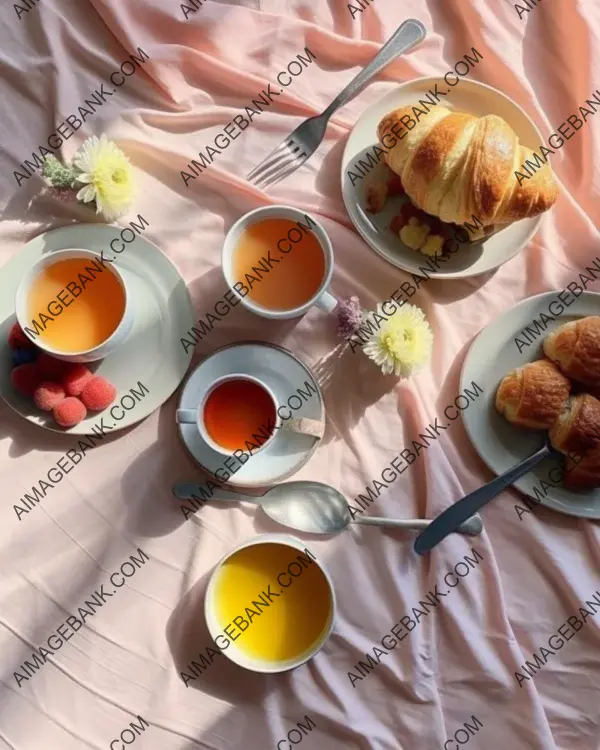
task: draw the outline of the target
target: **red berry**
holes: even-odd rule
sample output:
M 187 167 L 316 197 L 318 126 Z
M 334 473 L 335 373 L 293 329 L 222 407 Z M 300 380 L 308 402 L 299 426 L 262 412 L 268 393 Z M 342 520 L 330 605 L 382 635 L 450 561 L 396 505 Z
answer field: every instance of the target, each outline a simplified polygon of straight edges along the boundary
M 400 176 L 396 174 L 392 174 L 389 178 L 387 183 L 388 191 L 388 196 L 400 195 L 404 195 L 405 192 Z
M 442 249 L 442 254 L 453 254 L 459 248 L 457 243 L 454 239 L 450 238 L 444 241 Z
M 23 395 L 28 396 L 32 396 L 34 392 L 41 380 L 41 375 L 39 371 L 37 363 L 28 363 L 15 367 L 11 372 L 11 381 L 16 390 Z
M 116 397 L 117 392 L 115 387 L 105 378 L 101 376 L 93 376 L 84 387 L 80 397 L 86 408 L 92 411 L 100 411 L 106 408 L 113 402 Z
M 421 223 L 424 218 L 424 212 L 423 212 L 412 204 L 410 201 L 406 201 L 401 207 L 399 216 L 400 215 L 404 221 L 405 224 L 407 224 L 411 218 L 417 218 Z
M 37 361 L 41 373 L 46 379 L 59 381 L 71 364 L 56 358 L 42 351 Z
M 75 397 L 67 397 L 60 402 L 53 410 L 53 416 L 56 422 L 62 427 L 71 427 L 81 422 L 87 415 L 87 411 L 85 406 L 82 401 Z
M 35 390 L 33 396 L 34 402 L 37 407 L 44 411 L 52 411 L 65 397 L 65 392 L 62 386 L 58 383 L 50 381 L 43 381 Z
M 390 223 L 389 228 L 394 234 L 398 235 L 400 231 L 407 223 L 401 215 L 394 216 Z
M 85 386 L 93 376 L 92 372 L 84 364 L 76 363 L 70 366 L 64 374 L 61 381 L 67 396 L 80 396 Z
M 444 228 L 445 224 L 437 217 L 427 215 L 431 217 L 426 220 L 426 222 L 430 228 L 430 234 L 432 235 L 436 234 L 439 235 L 444 236 Z
M 8 342 L 9 346 L 12 350 L 31 349 L 35 349 L 36 345 L 25 335 L 18 322 L 15 322 L 11 327 L 8 336 Z

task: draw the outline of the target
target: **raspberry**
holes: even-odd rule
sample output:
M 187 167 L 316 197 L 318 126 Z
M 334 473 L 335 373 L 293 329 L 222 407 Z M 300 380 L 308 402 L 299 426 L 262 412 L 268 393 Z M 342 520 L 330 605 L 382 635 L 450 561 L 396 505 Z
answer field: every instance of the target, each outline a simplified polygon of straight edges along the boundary
M 32 396 L 34 392 L 41 380 L 41 375 L 39 371 L 37 363 L 27 363 L 15 367 L 11 372 L 11 381 L 16 390 L 23 395 L 28 396 Z
M 76 363 L 70 366 L 62 377 L 61 382 L 65 390 L 66 396 L 80 396 L 85 386 L 93 376 L 92 372 L 83 364 Z
M 25 335 L 18 322 L 15 322 L 10 329 L 8 336 L 8 343 L 10 348 L 14 350 L 29 349 L 33 349 L 37 346 Z
M 428 216 L 427 222 L 430 227 L 430 234 L 435 235 L 439 235 L 445 238 L 444 231 L 444 223 L 438 217 Z
M 398 235 L 400 231 L 405 225 L 407 222 L 403 219 L 402 215 L 398 215 L 392 218 L 390 223 L 389 228 L 394 234 Z
M 59 426 L 64 427 L 71 427 L 81 422 L 87 415 L 87 411 L 82 401 L 75 397 L 66 397 L 53 409 L 53 417 Z
M 114 401 L 117 392 L 115 387 L 105 378 L 101 376 L 93 376 L 84 387 L 80 397 L 86 408 L 92 411 L 100 411 L 108 407 Z
M 406 226 L 411 218 L 417 218 L 421 222 L 425 213 L 408 201 L 402 205 L 400 210 L 399 215 L 403 220 Z
M 392 174 L 389 178 L 387 183 L 389 196 L 402 195 L 406 194 L 400 177 L 400 176 L 396 174 Z
M 453 254 L 456 250 L 458 248 L 458 244 L 454 240 L 450 238 L 445 240 L 443 244 L 442 251 L 442 255 L 449 254 Z
M 56 358 L 44 352 L 42 352 L 38 358 L 38 365 L 42 375 L 49 380 L 60 380 L 61 378 L 71 364 Z
M 35 405 L 40 409 L 44 411 L 52 411 L 59 403 L 65 399 L 65 392 L 62 386 L 58 383 L 50 381 L 43 381 L 35 390 L 33 396 Z

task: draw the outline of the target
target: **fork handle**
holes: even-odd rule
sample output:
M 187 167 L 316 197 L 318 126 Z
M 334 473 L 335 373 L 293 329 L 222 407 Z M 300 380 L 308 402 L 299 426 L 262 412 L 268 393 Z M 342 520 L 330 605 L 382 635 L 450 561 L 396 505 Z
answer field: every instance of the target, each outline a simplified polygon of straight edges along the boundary
M 353 99 L 367 84 L 370 80 L 397 57 L 411 49 L 425 38 L 426 30 L 423 24 L 414 18 L 404 21 L 375 57 L 371 61 L 348 85 L 332 102 L 323 113 L 324 118 L 329 119 L 335 111 Z

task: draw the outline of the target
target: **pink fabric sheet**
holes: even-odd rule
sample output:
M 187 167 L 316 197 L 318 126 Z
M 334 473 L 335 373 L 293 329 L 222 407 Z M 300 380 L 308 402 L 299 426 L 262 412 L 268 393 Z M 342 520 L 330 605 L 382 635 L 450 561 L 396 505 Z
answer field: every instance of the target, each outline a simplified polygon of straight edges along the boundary
M 266 677 L 243 672 L 222 659 L 186 689 L 178 673 L 206 643 L 201 594 L 214 563 L 237 543 L 259 532 L 276 530 L 251 509 L 207 507 L 186 523 L 169 491 L 173 479 L 201 477 L 177 439 L 173 398 L 138 427 L 96 448 L 21 522 L 12 507 L 72 443 L 33 427 L 0 405 L 0 655 L 0 747 L 18 750 L 104 748 L 141 715 L 150 725 L 136 741 L 143 748 L 272 749 L 308 714 L 317 726 L 301 742 L 302 750 L 458 748 L 454 735 L 474 715 L 483 724 L 467 746 L 489 750 L 596 750 L 600 747 L 599 618 L 592 618 L 521 688 L 513 674 L 600 586 L 599 525 L 538 509 L 518 517 L 519 493 L 509 490 L 484 510 L 485 534 L 473 543 L 455 534 L 424 560 L 412 552 L 413 535 L 364 527 L 309 544 L 328 562 L 340 604 L 334 634 L 315 660 L 290 674 Z M 13 172 L 96 89 L 139 47 L 151 57 L 61 148 L 69 158 L 86 136 L 108 132 L 133 162 L 140 188 L 129 221 L 140 213 L 150 219 L 149 235 L 176 264 L 190 288 L 199 318 L 226 289 L 218 267 L 224 233 L 243 212 L 270 203 L 288 203 L 319 216 L 334 241 L 336 261 L 332 290 L 338 296 L 356 295 L 370 309 L 409 277 L 371 252 L 350 225 L 341 200 L 339 166 L 345 136 L 366 107 L 404 80 L 443 73 L 475 45 L 485 58 L 470 75 L 505 92 L 526 110 L 547 137 L 598 87 L 600 14 L 594 1 L 543 0 L 520 18 L 512 2 L 501 0 L 375 0 L 354 18 L 342 0 L 247 0 L 238 4 L 206 0 L 186 19 L 179 3 L 160 0 L 45 0 L 20 13 L 5 3 L 0 15 L 2 265 L 8 263 L 26 241 L 48 228 L 86 220 L 85 210 L 40 197 L 37 175 L 17 186 Z M 561 197 L 528 247 L 492 275 L 461 281 L 431 281 L 412 299 L 425 310 L 437 336 L 431 367 L 407 382 L 381 377 L 349 352 L 337 358 L 332 322 L 314 310 L 299 321 L 269 325 L 238 308 L 197 347 L 195 361 L 225 343 L 256 337 L 284 345 L 314 367 L 324 385 L 329 429 L 322 446 L 296 477 L 330 482 L 352 500 L 457 396 L 460 366 L 473 336 L 488 322 L 525 297 L 563 287 L 598 253 L 600 119 L 592 118 L 551 160 L 561 187 Z M 429 36 L 415 51 L 395 62 L 357 98 L 334 117 L 323 144 L 306 166 L 266 195 L 247 183 L 243 176 L 306 117 L 321 112 L 406 17 L 412 16 L 424 22 Z M 379 496 L 368 512 L 394 517 L 430 517 L 491 477 L 457 421 L 415 465 Z M 12 673 L 139 547 L 151 558 L 29 681 L 18 687 Z M 179 171 L 307 46 L 318 58 L 197 178 L 184 186 Z M 369 675 L 352 686 L 346 673 L 463 557 L 475 546 L 483 560 Z

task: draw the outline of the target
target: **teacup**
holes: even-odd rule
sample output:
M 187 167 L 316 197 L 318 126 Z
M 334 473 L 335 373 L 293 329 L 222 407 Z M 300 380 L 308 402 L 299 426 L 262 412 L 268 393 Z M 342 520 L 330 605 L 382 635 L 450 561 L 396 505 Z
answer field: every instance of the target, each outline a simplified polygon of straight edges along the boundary
M 230 229 L 226 236 L 222 253 L 222 268 L 226 282 L 247 309 L 266 318 L 277 319 L 287 319 L 301 316 L 314 305 L 325 312 L 331 312 L 337 305 L 337 299 L 327 291 L 331 281 L 334 263 L 332 244 L 324 228 L 314 218 L 295 208 L 281 205 L 274 205 L 256 209 L 239 218 Z M 286 220 L 294 222 L 303 229 L 292 228 L 287 235 L 274 242 L 263 238 L 261 246 L 265 253 L 272 251 L 274 255 L 262 264 L 262 271 L 258 271 L 265 291 L 269 283 L 268 273 L 279 267 L 273 264 L 286 263 L 285 272 L 292 278 L 289 282 L 288 291 L 294 286 L 294 278 L 299 276 L 297 264 L 301 263 L 307 256 L 307 250 L 311 250 L 314 263 L 322 264 L 322 277 L 307 298 L 290 305 L 284 309 L 272 307 L 252 299 L 252 295 L 262 290 L 253 291 L 252 281 L 248 287 L 243 279 L 237 279 L 235 267 L 240 247 L 240 240 L 247 236 L 247 232 L 264 222 L 273 219 Z M 300 239 L 294 239 L 291 232 L 301 235 Z M 310 232 L 309 238 L 303 246 L 302 241 Z M 249 291 L 242 293 L 245 286 Z
M 279 403 L 271 388 L 259 378 L 243 373 L 232 373 L 217 378 L 207 390 L 196 409 L 187 408 L 177 409 L 176 418 L 177 423 L 194 424 L 204 441 L 216 452 L 229 456 L 247 448 L 246 440 L 250 440 L 256 447 L 251 450 L 253 456 L 270 444 L 281 429 L 321 438 L 324 432 L 324 422 L 313 419 L 291 417 L 291 412 L 283 417 L 280 410 L 287 405 Z M 261 442 L 254 441 L 257 436 Z
M 46 254 L 25 273 L 16 290 L 15 309 L 17 320 L 26 335 L 41 350 L 59 359 L 71 362 L 92 362 L 106 357 L 123 344 L 131 330 L 134 317 L 130 298 L 124 278 L 115 265 L 96 252 L 82 249 L 67 249 Z M 54 346 L 43 338 L 47 328 L 52 341 L 93 341 L 92 345 L 82 348 L 63 346 Z M 65 287 L 51 297 L 46 297 L 46 289 L 59 287 L 63 282 Z M 86 272 L 75 275 L 71 269 L 76 267 Z M 44 304 L 39 305 L 40 309 L 31 307 L 43 298 Z M 82 261 L 83 265 L 76 263 L 69 264 L 68 261 Z
M 205 596 L 205 618 L 210 635 L 218 649 L 233 662 L 251 671 L 263 673 L 277 673 L 293 669 L 305 663 L 320 651 L 331 634 L 336 612 L 336 600 L 333 583 L 327 571 L 302 541 L 288 534 L 263 534 L 242 543 L 221 559 L 211 574 Z M 235 557 L 235 564 L 226 566 Z

